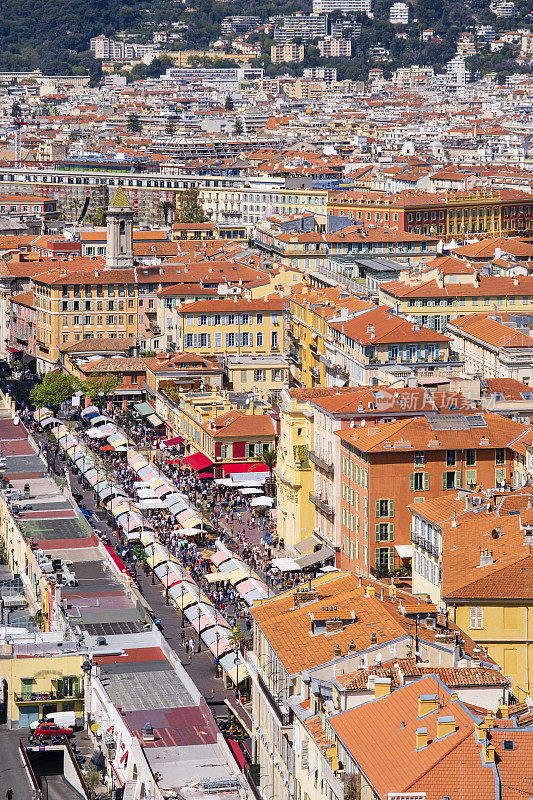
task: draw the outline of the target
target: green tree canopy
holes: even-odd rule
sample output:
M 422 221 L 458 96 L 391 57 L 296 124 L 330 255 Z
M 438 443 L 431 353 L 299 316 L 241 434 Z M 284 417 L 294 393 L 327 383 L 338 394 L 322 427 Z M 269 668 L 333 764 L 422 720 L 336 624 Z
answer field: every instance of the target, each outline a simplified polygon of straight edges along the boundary
M 178 198 L 178 204 L 176 214 L 176 221 L 180 223 L 204 223 L 209 220 L 203 208 L 199 199 L 199 190 L 195 186 L 181 192 Z
M 226 97 L 225 102 L 225 110 L 230 111 L 234 110 L 234 104 L 232 96 L 229 93 Z
M 63 373 L 58 370 L 46 373 L 42 382 L 33 387 L 30 393 L 30 399 L 38 408 L 43 407 L 47 407 L 57 413 L 62 403 L 71 399 L 76 389 L 76 380 L 71 376 Z
M 234 124 L 233 129 L 233 133 L 238 136 L 243 134 L 244 130 L 243 122 L 242 121 L 240 117 L 237 117 Z
M 84 381 L 79 383 L 79 389 L 95 403 L 104 400 L 114 393 L 120 382 L 117 376 L 113 374 L 106 373 L 106 374 L 91 377 Z

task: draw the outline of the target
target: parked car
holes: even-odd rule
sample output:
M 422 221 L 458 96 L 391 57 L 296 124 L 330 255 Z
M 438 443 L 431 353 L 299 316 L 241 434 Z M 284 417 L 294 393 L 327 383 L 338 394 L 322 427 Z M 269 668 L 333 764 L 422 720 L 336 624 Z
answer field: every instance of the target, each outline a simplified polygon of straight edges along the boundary
M 62 740 L 73 735 L 73 729 L 61 727 L 53 723 L 46 722 L 39 725 L 35 730 L 34 736 L 38 739 L 50 739 L 54 737 L 60 740 Z
M 75 729 L 76 725 L 76 715 L 74 711 L 61 712 L 57 711 L 47 714 L 43 719 L 30 723 L 30 730 L 34 733 L 39 726 L 45 724 L 54 724 L 57 726 L 66 728 Z

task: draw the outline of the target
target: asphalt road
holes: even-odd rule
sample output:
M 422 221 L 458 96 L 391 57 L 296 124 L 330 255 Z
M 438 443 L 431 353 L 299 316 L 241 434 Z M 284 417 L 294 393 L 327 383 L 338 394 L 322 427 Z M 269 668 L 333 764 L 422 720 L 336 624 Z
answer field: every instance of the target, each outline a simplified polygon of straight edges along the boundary
M 66 781 L 63 776 L 58 775 L 56 776 L 42 776 L 40 780 L 41 784 L 43 800 L 80 800 L 80 795 L 72 789 L 72 788 Z
M 32 796 L 32 787 L 27 775 L 18 747 L 19 741 L 22 735 L 27 735 L 27 730 L 8 730 L 3 724 L 0 728 L 0 799 L 4 799 L 7 789 L 11 787 L 14 793 L 13 800 L 30 800 Z

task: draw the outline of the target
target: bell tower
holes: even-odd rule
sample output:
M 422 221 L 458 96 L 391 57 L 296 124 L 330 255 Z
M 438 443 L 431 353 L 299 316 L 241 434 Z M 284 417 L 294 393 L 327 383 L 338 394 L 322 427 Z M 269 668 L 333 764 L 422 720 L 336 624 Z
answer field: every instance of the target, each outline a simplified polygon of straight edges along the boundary
M 118 269 L 123 268 L 132 268 L 133 264 L 133 211 L 123 189 L 119 188 L 115 193 L 109 205 L 107 212 L 107 237 L 106 268 Z

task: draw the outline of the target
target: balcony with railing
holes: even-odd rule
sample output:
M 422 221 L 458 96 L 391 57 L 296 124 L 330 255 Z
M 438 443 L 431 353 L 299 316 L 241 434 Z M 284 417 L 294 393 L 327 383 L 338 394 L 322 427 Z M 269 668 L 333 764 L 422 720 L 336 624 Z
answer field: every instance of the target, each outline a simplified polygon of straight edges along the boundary
M 78 700 L 83 698 L 83 694 L 81 690 L 76 689 L 68 690 L 65 691 L 33 692 L 29 690 L 18 693 L 14 693 L 14 699 L 17 704 L 45 702 L 52 701 L 57 702 Z
M 308 456 L 310 461 L 317 466 L 322 470 L 330 474 L 334 474 L 334 464 L 326 462 L 325 460 L 320 457 L 312 450 L 308 450 Z
M 300 355 L 295 351 L 291 350 L 288 355 L 288 359 L 298 366 L 301 366 L 302 362 Z
M 327 516 L 332 517 L 334 516 L 334 510 L 331 505 L 329 505 L 327 498 L 323 498 L 310 492 L 309 494 L 309 498 L 312 503 Z

